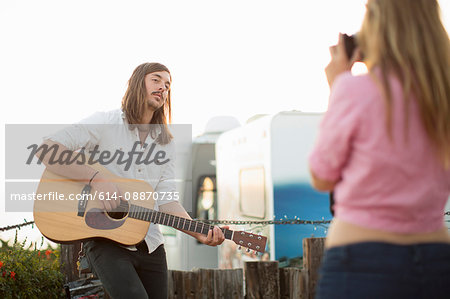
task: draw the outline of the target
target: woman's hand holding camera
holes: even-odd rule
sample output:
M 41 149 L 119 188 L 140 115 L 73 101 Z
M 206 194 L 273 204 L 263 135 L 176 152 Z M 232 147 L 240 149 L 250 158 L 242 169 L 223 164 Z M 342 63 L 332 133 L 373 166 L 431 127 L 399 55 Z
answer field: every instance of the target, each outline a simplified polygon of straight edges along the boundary
M 339 40 L 337 45 L 334 45 L 329 48 L 331 56 L 331 60 L 325 69 L 326 74 L 329 86 L 331 87 L 336 77 L 343 72 L 350 71 L 354 63 L 359 60 L 361 55 L 358 47 L 354 50 L 353 55 L 350 60 L 347 56 L 346 52 L 344 39 L 344 35 L 340 33 L 339 36 Z

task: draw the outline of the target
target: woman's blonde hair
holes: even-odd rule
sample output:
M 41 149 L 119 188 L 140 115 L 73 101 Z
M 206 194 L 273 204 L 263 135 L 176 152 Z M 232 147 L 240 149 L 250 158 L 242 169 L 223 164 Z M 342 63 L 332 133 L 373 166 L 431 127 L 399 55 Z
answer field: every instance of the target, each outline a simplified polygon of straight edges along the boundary
M 420 110 L 422 122 L 429 138 L 436 147 L 437 153 L 446 168 L 450 168 L 450 44 L 449 37 L 441 21 L 440 10 L 437 0 L 368 0 L 366 13 L 361 30 L 358 36 L 358 43 L 365 57 L 364 61 L 371 72 L 376 68 L 381 70 L 381 82 L 387 105 L 387 124 L 389 133 L 392 125 L 392 99 L 388 78 L 389 74 L 393 74 L 401 81 L 405 102 L 405 114 L 409 106 L 408 98 L 411 94 L 415 95 Z
M 122 100 L 122 110 L 125 114 L 129 124 L 140 124 L 144 112 L 147 107 L 146 100 L 145 102 L 146 95 L 145 76 L 151 73 L 164 71 L 170 73 L 167 67 L 159 63 L 143 63 L 136 68 L 133 73 L 128 82 L 128 87 Z M 171 123 L 171 91 L 169 89 L 166 101 L 162 107 L 155 111 L 149 124 L 160 124 L 161 132 L 156 141 L 160 144 L 166 144 L 170 142 L 173 137 L 168 128 L 167 123 Z M 150 135 L 156 137 L 156 126 L 151 126 Z

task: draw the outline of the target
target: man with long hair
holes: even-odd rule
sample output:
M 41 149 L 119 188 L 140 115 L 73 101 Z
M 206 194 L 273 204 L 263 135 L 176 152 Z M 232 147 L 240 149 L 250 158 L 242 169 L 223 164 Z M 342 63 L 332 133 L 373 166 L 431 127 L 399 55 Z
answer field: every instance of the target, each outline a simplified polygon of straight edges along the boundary
M 170 214 L 190 219 L 190 217 L 176 198 L 175 194 L 173 137 L 168 127 L 171 117 L 171 75 L 167 67 L 158 63 L 144 63 L 137 67 L 129 80 L 127 89 L 122 101 L 122 109 L 106 112 L 96 113 L 77 124 L 54 134 L 43 143 L 49 146 L 58 145 L 58 150 L 56 159 L 66 151 L 74 151 L 84 147 L 89 148 L 95 147 L 98 152 L 119 150 L 123 153 L 133 153 L 136 148 L 142 153 L 149 152 L 149 143 L 155 144 L 159 150 L 165 153 L 165 163 L 144 165 L 136 163 L 124 167 L 121 163 L 105 165 L 108 170 L 121 177 L 144 180 L 151 184 L 155 193 L 173 194 L 168 198 L 157 198 L 154 209 Z M 126 246 L 104 239 L 89 240 L 83 246 L 93 271 L 101 280 L 106 290 L 112 298 L 167 298 L 167 266 L 162 234 L 156 224 L 151 224 L 143 242 L 133 246 Z M 40 155 L 39 159 L 53 172 L 77 180 L 89 182 L 94 192 L 105 194 L 121 194 L 121 190 L 107 178 L 88 165 L 71 164 L 62 166 L 49 163 L 49 157 Z M 200 242 L 212 246 L 220 245 L 224 240 L 224 235 L 217 226 L 206 235 L 185 231 Z M 119 196 L 111 196 L 110 200 L 102 200 L 105 211 L 111 211 L 118 207 L 121 200 Z

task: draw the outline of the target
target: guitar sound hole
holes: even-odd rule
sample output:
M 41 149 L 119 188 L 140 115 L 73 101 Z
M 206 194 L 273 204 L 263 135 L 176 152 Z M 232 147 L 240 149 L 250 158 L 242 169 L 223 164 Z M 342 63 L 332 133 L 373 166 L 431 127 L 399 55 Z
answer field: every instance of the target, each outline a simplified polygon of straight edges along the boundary
M 128 213 L 129 207 L 128 202 L 122 201 L 121 200 L 120 206 L 115 209 L 111 211 L 107 212 L 108 216 L 112 218 L 117 220 L 125 218 Z

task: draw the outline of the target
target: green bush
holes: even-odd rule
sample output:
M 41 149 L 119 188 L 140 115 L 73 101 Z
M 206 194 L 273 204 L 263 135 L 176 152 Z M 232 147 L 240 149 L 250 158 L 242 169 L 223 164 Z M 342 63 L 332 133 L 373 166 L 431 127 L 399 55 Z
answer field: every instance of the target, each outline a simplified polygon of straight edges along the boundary
M 0 298 L 65 298 L 63 286 L 64 277 L 60 270 L 60 265 L 59 261 L 60 249 L 55 249 L 51 248 L 44 250 L 40 250 L 36 249 L 36 243 L 33 249 L 31 244 L 29 248 L 24 248 L 25 242 L 19 244 L 16 239 L 13 246 L 8 246 L 7 242 L 0 240 L 2 247 L 0 250 Z

